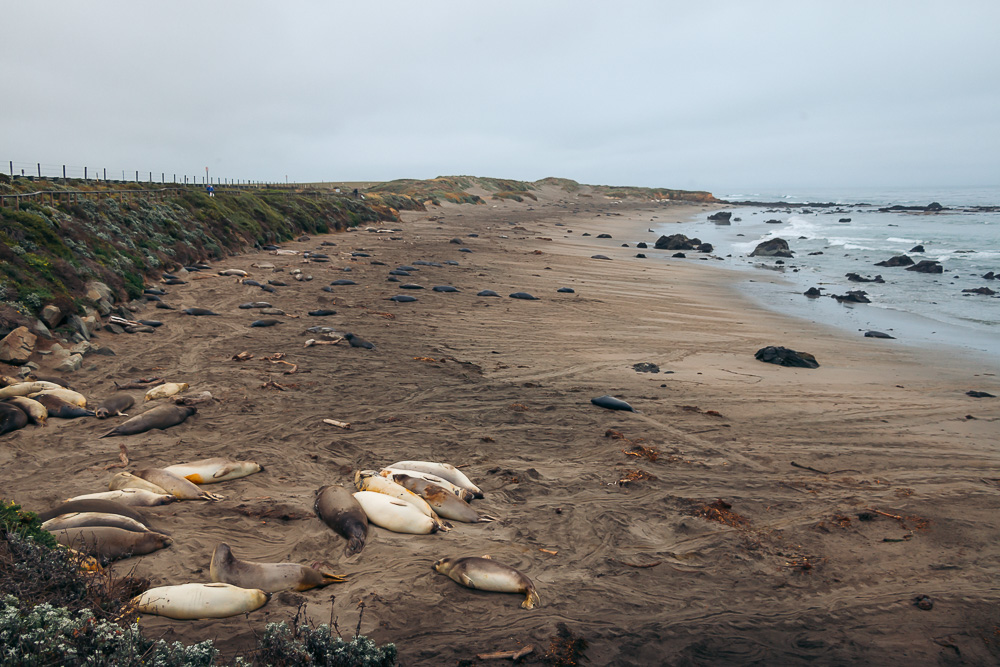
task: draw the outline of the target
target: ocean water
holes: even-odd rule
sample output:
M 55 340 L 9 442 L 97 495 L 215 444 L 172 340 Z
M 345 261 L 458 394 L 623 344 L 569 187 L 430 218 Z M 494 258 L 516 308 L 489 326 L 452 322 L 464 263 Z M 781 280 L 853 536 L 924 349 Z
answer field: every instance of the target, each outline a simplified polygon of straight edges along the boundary
M 680 233 L 714 244 L 714 256 L 724 260 L 708 262 L 745 271 L 739 287 L 758 304 L 783 313 L 857 332 L 876 330 L 895 336 L 901 344 L 940 348 L 984 361 L 1000 371 L 1000 281 L 982 278 L 991 271 L 1000 275 L 1000 212 L 982 208 L 1000 205 L 1000 188 L 960 188 L 956 189 L 821 191 L 787 193 L 757 192 L 716 194 L 725 201 L 783 202 L 797 205 L 789 208 L 772 208 L 762 205 L 744 205 L 721 209 L 733 212 L 731 225 L 718 225 L 708 219 L 708 212 L 678 224 L 660 225 L 655 231 L 666 234 Z M 938 260 L 944 268 L 943 274 L 926 274 L 874 265 L 878 262 L 903 253 L 915 260 Z M 795 257 L 780 264 L 773 258 L 748 257 L 760 242 L 777 237 L 787 241 Z M 810 287 L 822 288 L 824 296 L 864 289 L 871 304 L 842 304 L 828 296 L 809 298 L 802 294 Z M 952 209 L 938 213 L 882 212 L 878 208 L 893 205 L 924 206 L 934 201 Z M 880 274 L 885 283 L 848 281 L 846 274 L 852 272 L 871 279 Z M 993 288 L 997 296 L 964 293 L 962 289 Z M 811 202 L 835 202 L 836 208 L 799 206 Z M 687 251 L 688 260 L 704 255 Z M 925 252 L 909 252 L 919 244 Z

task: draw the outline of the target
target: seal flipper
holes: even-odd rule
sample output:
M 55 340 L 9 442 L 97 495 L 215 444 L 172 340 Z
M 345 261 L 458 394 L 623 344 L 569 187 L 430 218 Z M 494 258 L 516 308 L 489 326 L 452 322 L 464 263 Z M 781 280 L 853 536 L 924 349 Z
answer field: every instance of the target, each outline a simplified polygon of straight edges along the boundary
M 471 589 L 475 589 L 477 588 L 474 582 L 465 572 L 459 574 L 460 582 L 463 585 Z
M 346 555 L 350 556 L 360 552 L 365 547 L 365 534 L 352 536 L 349 540 L 345 551 Z
M 523 603 L 522 601 L 521 607 L 527 609 L 533 609 L 536 604 L 540 604 L 540 599 L 536 591 L 532 585 L 527 591 L 527 596 Z

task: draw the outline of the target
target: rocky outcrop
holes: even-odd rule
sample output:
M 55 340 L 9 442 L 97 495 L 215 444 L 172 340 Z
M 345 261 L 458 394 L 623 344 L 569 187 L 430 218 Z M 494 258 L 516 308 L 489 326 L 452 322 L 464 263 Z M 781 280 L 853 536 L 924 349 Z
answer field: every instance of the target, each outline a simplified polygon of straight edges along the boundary
M 967 293 L 983 295 L 991 296 L 996 294 L 995 291 L 987 287 L 980 287 L 978 288 L 963 289 L 962 292 Z
M 867 292 L 860 290 L 853 290 L 855 291 L 850 291 L 843 295 L 831 295 L 840 303 L 871 303 L 870 299 L 867 298 Z
M 702 243 L 696 247 L 696 251 L 704 253 L 709 253 L 713 252 L 714 248 L 711 243 Z
M 909 252 L 912 253 L 924 253 L 925 249 L 923 245 L 919 244 L 911 248 Z
M 21 365 L 27 363 L 34 350 L 37 340 L 37 336 L 29 331 L 26 327 L 22 326 L 16 328 L 0 341 L 0 361 L 14 365 Z
M 908 271 L 932 274 L 938 274 L 943 273 L 943 266 L 938 261 L 932 260 L 923 260 L 905 269 Z
M 812 298 L 817 298 L 823 296 L 821 292 L 821 288 L 811 287 L 803 294 L 806 296 Z
M 713 214 L 708 215 L 708 220 L 712 221 L 718 224 L 729 224 L 732 217 L 732 213 L 727 211 L 720 211 Z
M 866 282 L 879 283 L 883 283 L 885 282 L 881 275 L 877 275 L 873 278 L 867 278 L 853 272 L 851 272 L 845 275 L 850 281 L 855 282 L 868 283 Z
M 813 355 L 808 353 L 795 351 L 784 347 L 776 346 L 769 346 L 758 350 L 755 354 L 755 358 L 766 363 L 770 363 L 785 366 L 807 368 L 814 369 L 820 366 Z
M 676 234 L 668 236 L 666 235 L 661 236 L 655 243 L 654 248 L 660 250 L 695 250 L 702 242 L 696 238 L 689 238 L 685 235 L 681 234 Z
M 842 223 L 849 223 L 853 220 L 851 218 L 847 217 L 845 218 L 841 218 L 837 221 L 839 222 Z
M 793 257 L 792 251 L 790 251 L 788 243 L 784 239 L 778 238 L 774 238 L 759 244 L 750 254 L 751 257 L 759 256 L 768 257 L 778 257 L 789 258 Z
M 899 255 L 875 264 L 877 266 L 889 267 L 910 266 L 914 264 L 914 261 L 906 255 Z

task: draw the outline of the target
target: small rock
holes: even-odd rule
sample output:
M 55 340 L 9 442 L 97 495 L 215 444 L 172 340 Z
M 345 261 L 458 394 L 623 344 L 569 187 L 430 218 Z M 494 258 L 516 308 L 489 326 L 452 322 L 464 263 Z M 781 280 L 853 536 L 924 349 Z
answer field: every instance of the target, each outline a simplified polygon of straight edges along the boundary
M 918 244 L 909 250 L 910 253 L 924 253 L 925 249 L 923 245 L 922 244 Z
M 978 287 L 980 288 L 963 289 L 962 292 L 965 293 L 970 293 L 991 296 L 996 294 L 995 290 L 985 287 Z
M 943 273 L 943 266 L 938 261 L 932 260 L 923 260 L 911 266 L 907 267 L 906 270 L 909 271 L 932 274 L 938 274 Z
M 914 598 L 914 605 L 922 610 L 931 610 L 934 604 L 932 599 L 928 596 L 924 595 L 919 595 Z
M 906 255 L 899 255 L 875 264 L 877 266 L 889 267 L 910 266 L 914 264 L 914 261 Z
M 761 256 L 766 257 L 775 257 L 792 258 L 794 254 L 790 250 L 786 240 L 779 238 L 773 238 L 759 244 L 750 254 L 751 257 Z
M 634 371 L 642 373 L 659 373 L 660 369 L 656 364 L 650 363 L 638 363 L 633 365 Z
M 806 296 L 812 298 L 822 297 L 821 288 L 811 287 L 803 294 Z
M 73 372 L 78 370 L 82 366 L 83 356 L 79 354 L 72 354 L 66 358 L 55 367 L 55 371 L 66 372 Z

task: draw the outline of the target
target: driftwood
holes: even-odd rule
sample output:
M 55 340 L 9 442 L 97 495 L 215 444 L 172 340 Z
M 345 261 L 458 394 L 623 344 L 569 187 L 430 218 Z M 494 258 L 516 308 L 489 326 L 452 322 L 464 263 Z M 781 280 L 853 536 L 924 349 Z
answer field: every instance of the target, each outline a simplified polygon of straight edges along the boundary
M 115 468 L 123 468 L 127 467 L 129 463 L 128 452 L 127 448 L 124 444 L 120 444 L 120 462 L 108 465 L 104 467 L 104 470 L 109 470 Z
M 341 428 L 346 430 L 351 428 L 351 424 L 347 422 L 340 421 L 332 419 L 323 419 L 324 423 Z

